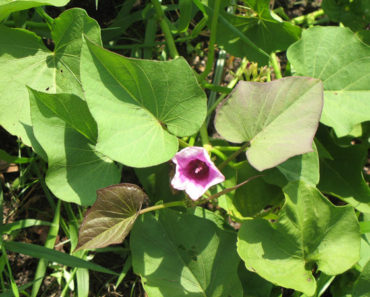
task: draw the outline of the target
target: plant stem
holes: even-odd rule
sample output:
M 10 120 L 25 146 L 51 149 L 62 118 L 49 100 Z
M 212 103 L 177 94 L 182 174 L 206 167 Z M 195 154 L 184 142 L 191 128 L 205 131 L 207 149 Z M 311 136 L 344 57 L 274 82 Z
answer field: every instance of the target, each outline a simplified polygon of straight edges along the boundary
M 165 36 L 167 44 L 170 54 L 173 59 L 179 57 L 179 53 L 178 52 L 171 32 L 167 22 L 167 19 L 163 12 L 161 5 L 158 0 L 152 0 L 152 5 L 153 3 L 156 13 L 157 17 L 159 21 L 161 29 Z
M 208 75 L 212 69 L 214 60 L 214 54 L 216 39 L 218 20 L 219 16 L 219 12 L 221 4 L 221 0 L 215 0 L 215 1 L 211 23 L 211 29 L 210 27 L 211 34 L 209 42 L 208 50 L 207 61 L 205 69 L 201 75 L 201 79 L 205 79 Z
M 314 22 L 316 18 L 325 14 L 322 8 L 318 10 L 314 11 L 305 15 L 299 16 L 295 18 L 292 19 L 291 22 L 296 25 L 299 25 L 304 23 L 307 22 L 307 23 Z
M 241 146 L 239 150 L 235 152 L 231 155 L 217 167 L 219 168 L 217 169 L 221 170 L 226 166 L 227 166 L 229 162 L 233 160 L 242 152 L 251 144 L 248 142 L 247 142 L 242 146 Z
M 151 206 L 141 210 L 139 213 L 139 215 L 143 214 L 148 212 L 157 210 L 172 207 L 185 207 L 186 205 L 185 201 L 176 201 L 172 202 L 164 203 L 163 204 Z
M 278 63 L 277 57 L 275 53 L 271 53 L 270 58 L 270 62 L 274 70 L 276 78 L 278 79 L 282 78 L 282 76 L 279 61 Z
M 202 143 L 203 146 L 209 144 L 210 144 L 209 138 L 208 136 L 207 125 L 207 121 L 205 120 L 199 131 Z

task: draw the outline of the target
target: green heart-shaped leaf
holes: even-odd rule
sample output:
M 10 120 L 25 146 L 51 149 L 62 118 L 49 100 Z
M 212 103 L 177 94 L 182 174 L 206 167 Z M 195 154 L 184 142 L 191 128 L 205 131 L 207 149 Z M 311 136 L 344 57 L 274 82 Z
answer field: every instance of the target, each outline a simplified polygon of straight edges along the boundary
M 238 234 L 238 253 L 245 262 L 247 268 L 252 271 L 256 271 L 259 275 L 276 284 L 303 292 L 308 296 L 312 296 L 316 289 L 316 281 L 312 274 L 312 270 L 316 264 L 319 270 L 329 275 L 335 275 L 343 273 L 358 261 L 360 256 L 360 238 L 359 225 L 352 206 L 338 207 L 334 206 L 315 188 L 303 182 L 294 182 L 287 185 L 284 189 L 286 202 L 280 213 L 277 222 L 272 224 L 265 220 L 259 219 L 245 221 Z
M 79 232 L 79 240 L 77 250 L 84 249 L 88 249 L 101 248 L 113 244 L 121 243 L 130 231 L 138 215 L 144 201 L 147 197 L 145 193 L 136 185 L 127 183 L 110 186 L 97 191 L 97 199 L 94 205 L 89 210 L 84 219 Z
M 5 0 L 0 0 L 0 21 L 4 19 L 11 13 L 17 11 L 24 10 L 35 7 L 43 6 L 45 5 L 62 6 L 66 5 L 70 0 L 33 0 L 35 1 L 29 0 L 11 0 L 13 1 Z
M 96 124 L 89 111 L 86 102 L 75 95 L 71 94 L 52 94 L 44 93 L 29 89 L 33 130 L 36 138 L 47 155 L 48 163 L 48 168 L 46 178 L 46 183 L 55 196 L 63 200 L 83 205 L 91 205 L 95 200 L 95 190 L 118 182 L 120 178 L 120 172 L 116 165 L 109 159 L 96 152 L 94 146 L 97 133 Z
M 220 229 L 208 219 L 203 219 L 191 214 L 184 214 L 166 209 L 160 211 L 156 217 L 150 213 L 140 216 L 136 222 L 130 236 L 130 242 L 132 254 L 133 271 L 141 276 L 143 286 L 149 297 L 185 296 L 204 297 L 221 297 L 225 296 L 242 297 L 242 290 L 237 271 L 240 260 L 235 249 L 235 233 Z
M 333 127 L 338 137 L 341 137 L 349 134 L 355 126 L 362 122 L 370 120 L 370 74 L 368 70 L 370 67 L 370 47 L 360 41 L 356 35 L 350 30 L 346 28 L 334 27 L 313 27 L 303 32 L 302 39 L 298 41 L 289 48 L 287 54 L 289 60 L 298 75 L 314 77 L 322 80 L 324 87 L 324 96 L 325 102 L 321 119 L 322 123 L 328 126 Z
M 79 70 L 79 61 L 82 39 L 82 33 L 86 34 L 96 42 L 100 42 L 100 28 L 96 21 L 87 16 L 84 10 L 75 8 L 64 12 L 55 20 L 52 35 L 55 46 L 54 52 L 49 51 L 44 45 L 40 37 L 24 29 L 12 29 L 0 25 L 0 63 L 4 74 L 0 81 L 0 124 L 11 133 L 21 137 L 24 143 L 31 145 L 33 139 L 27 89 L 26 85 L 36 90 L 53 93 L 60 92 L 73 93 L 81 97 L 82 93 Z
M 318 79 L 295 77 L 289 77 L 282 79 L 265 83 L 250 82 L 240 81 L 233 91 L 216 113 L 215 126 L 219 134 L 229 141 L 237 143 L 250 141 L 250 147 L 246 152 L 249 163 L 259 171 L 276 166 L 293 156 L 312 151 L 312 143 L 319 121 L 323 103 L 322 98 L 322 84 Z
M 178 141 L 176 136 L 188 136 L 197 132 L 205 119 L 206 111 L 206 98 L 204 93 L 197 82 L 192 69 L 182 58 L 167 62 L 133 59 L 124 57 L 104 49 L 87 39 L 83 47 L 81 61 L 81 77 L 85 92 L 85 97 L 91 112 L 97 123 L 99 132 L 96 149 L 111 158 L 126 165 L 134 167 L 146 167 L 162 163 L 170 159 L 176 152 L 178 148 Z

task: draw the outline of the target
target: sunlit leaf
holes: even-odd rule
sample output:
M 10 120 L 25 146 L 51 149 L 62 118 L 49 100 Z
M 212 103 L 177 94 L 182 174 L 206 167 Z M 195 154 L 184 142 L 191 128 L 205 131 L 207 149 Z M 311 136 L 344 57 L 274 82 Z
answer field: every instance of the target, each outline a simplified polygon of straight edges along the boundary
M 276 166 L 293 156 L 312 151 L 312 143 L 319 121 L 323 104 L 322 97 L 322 84 L 318 79 L 295 77 L 286 78 L 266 83 L 240 81 L 231 94 L 218 109 L 215 120 L 215 126 L 218 133 L 228 141 L 238 143 L 249 141 L 251 145 L 246 152 L 249 163 L 259 171 Z
M 211 221 L 189 214 L 184 214 L 166 209 L 160 211 L 156 217 L 149 213 L 139 217 L 132 231 L 130 239 L 134 272 L 141 276 L 143 286 L 149 297 L 185 296 L 222 297 L 227 296 L 242 297 L 242 288 L 237 273 L 238 265 L 240 261 L 235 249 L 236 238 L 234 232 L 221 230 Z
M 334 27 L 321 27 L 317 26 L 304 31 L 302 39 L 298 41 L 289 48 L 287 53 L 288 59 L 298 75 L 314 77 L 322 80 L 324 87 L 324 100 L 325 102 L 321 119 L 322 123 L 328 126 L 333 127 L 338 137 L 340 137 L 350 134 L 354 127 L 362 122 L 370 120 L 370 73 L 368 70 L 370 67 L 370 47 L 359 40 L 359 38 L 350 30 L 346 28 Z
M 143 202 L 147 197 L 145 193 L 137 186 L 133 184 L 118 184 L 101 189 L 97 191 L 98 198 L 86 215 L 79 231 L 79 242 L 76 250 L 85 249 L 101 248 L 112 244 L 121 243 L 130 231 L 139 213 Z
M 360 258 L 360 236 L 359 227 L 355 213 L 351 206 L 337 207 L 333 205 L 315 188 L 303 182 L 294 182 L 287 185 L 284 189 L 286 202 L 279 215 L 277 222 L 273 223 L 260 219 L 245 221 L 238 234 L 238 252 L 249 270 L 254 271 L 269 281 L 284 287 L 291 288 L 302 292 L 311 297 L 316 289 L 316 282 L 311 270 L 317 265 L 317 269 L 328 275 L 335 275 L 340 274 L 352 267 Z
M 121 56 L 104 49 L 87 39 L 83 48 L 81 60 L 81 77 L 85 92 L 85 97 L 91 112 L 97 123 L 99 132 L 97 146 L 97 150 L 107 156 L 126 165 L 134 167 L 147 167 L 162 163 L 172 158 L 178 149 L 178 140 L 176 136 L 188 136 L 197 132 L 204 120 L 206 113 L 206 98 L 204 93 L 197 83 L 194 73 L 185 60 L 181 58 L 166 62 L 132 59 Z

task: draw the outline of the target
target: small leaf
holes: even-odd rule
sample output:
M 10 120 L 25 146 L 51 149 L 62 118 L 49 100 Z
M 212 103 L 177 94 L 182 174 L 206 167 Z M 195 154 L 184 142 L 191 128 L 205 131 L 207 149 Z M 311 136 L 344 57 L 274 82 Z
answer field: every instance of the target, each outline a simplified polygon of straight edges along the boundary
M 138 215 L 143 202 L 148 197 L 137 185 L 125 183 L 111 186 L 98 190 L 97 193 L 98 198 L 95 203 L 87 213 L 81 226 L 79 233 L 79 242 L 76 250 L 100 248 L 113 244 L 121 243 L 130 231 Z
M 236 238 L 235 232 L 222 230 L 207 218 L 200 218 L 194 215 L 174 211 L 166 209 L 158 212 L 156 217 L 151 213 L 143 214 L 136 222 L 130 237 L 130 242 L 134 272 L 141 276 L 144 288 L 149 297 L 188 296 L 201 297 L 222 297 L 226 296 L 241 297 L 242 293 L 241 283 L 238 277 L 237 270 L 240 260 L 235 249 Z
M 190 136 L 198 131 L 206 116 L 206 98 L 204 93 L 197 82 L 193 71 L 185 60 L 181 58 L 166 62 L 134 59 L 123 57 L 105 49 L 85 38 L 86 42 L 83 47 L 81 59 L 81 77 L 85 92 L 85 97 L 90 110 L 98 125 L 99 134 L 96 148 L 100 152 L 116 161 L 132 167 L 146 167 L 156 165 L 169 160 L 178 151 L 178 140 L 176 136 Z
M 307 295 L 312 296 L 316 289 L 316 282 L 311 270 L 317 265 L 317 269 L 328 275 L 338 275 L 351 268 L 360 259 L 360 236 L 359 227 L 355 213 L 351 206 L 339 207 L 334 206 L 315 188 L 303 182 L 291 182 L 284 189 L 286 202 L 280 213 L 278 220 L 272 225 L 266 220 L 259 219 L 244 221 L 238 235 L 238 253 L 245 262 L 247 268 L 252 271 L 256 271 L 259 275 L 276 284 L 303 292 Z
M 250 164 L 259 171 L 276 166 L 293 156 L 312 151 L 312 143 L 320 118 L 323 103 L 322 84 L 318 79 L 295 77 L 290 77 L 266 83 L 261 83 L 240 81 L 231 94 L 219 108 L 216 114 L 215 123 L 216 131 L 228 141 L 238 143 L 250 141 L 251 145 L 246 154 Z
M 347 28 L 333 27 L 323 27 L 315 26 L 315 27 L 305 30 L 301 39 L 288 48 L 287 55 L 288 59 L 297 75 L 308 76 L 323 80 L 324 90 L 324 98 L 325 102 L 322 115 L 321 122 L 326 125 L 334 128 L 337 136 L 340 137 L 350 134 L 354 127 L 360 123 L 370 120 L 370 75 L 368 70 L 370 67 L 370 47 L 363 43 L 358 38 L 352 31 Z

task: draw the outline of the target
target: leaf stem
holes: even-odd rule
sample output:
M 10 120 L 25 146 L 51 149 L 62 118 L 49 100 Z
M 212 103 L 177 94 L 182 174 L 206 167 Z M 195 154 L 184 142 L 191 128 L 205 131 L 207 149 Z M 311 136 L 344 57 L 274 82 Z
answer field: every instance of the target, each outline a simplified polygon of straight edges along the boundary
M 36 7 L 35 10 L 46 22 L 48 25 L 51 30 L 54 24 L 54 19 L 48 15 L 42 7 Z
M 179 57 L 179 54 L 176 47 L 171 31 L 169 27 L 167 18 L 163 12 L 161 5 L 158 0 L 152 0 L 152 3 L 155 9 L 157 17 L 159 21 L 161 29 L 165 36 L 167 44 L 170 54 L 173 59 Z
M 271 53 L 270 58 L 270 62 L 272 67 L 273 67 L 275 75 L 277 79 L 281 79 L 282 77 L 280 66 L 279 61 L 278 63 L 277 57 L 275 53 Z
M 172 207 L 184 207 L 186 206 L 186 202 L 184 201 L 174 201 L 172 202 L 165 203 L 158 205 L 156 205 L 149 207 L 140 210 L 139 215 L 143 214 L 148 212 L 157 210 Z
M 236 151 L 232 154 L 224 161 L 218 166 L 218 169 L 221 170 L 226 166 L 227 166 L 229 162 L 233 160 L 242 152 L 251 144 L 248 142 L 247 142 L 242 146 L 241 146 L 239 150 Z
M 210 29 L 211 33 L 208 50 L 207 61 L 205 69 L 201 75 L 201 79 L 204 80 L 208 75 L 212 69 L 214 60 L 214 55 L 216 39 L 218 20 L 219 16 L 219 12 L 221 4 L 221 0 L 215 0 L 212 18 L 211 23 L 211 27 Z

